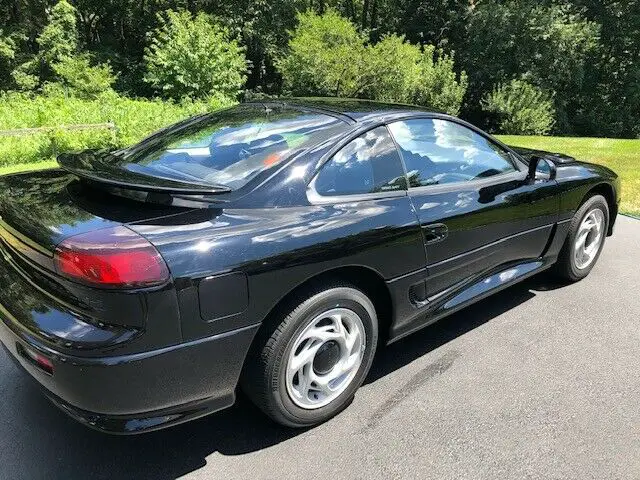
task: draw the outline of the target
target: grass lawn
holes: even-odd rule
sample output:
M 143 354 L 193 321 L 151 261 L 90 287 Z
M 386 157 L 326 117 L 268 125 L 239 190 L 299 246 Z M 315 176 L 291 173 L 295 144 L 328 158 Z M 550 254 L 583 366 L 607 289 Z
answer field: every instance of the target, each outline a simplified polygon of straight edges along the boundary
M 640 216 L 640 140 L 628 140 L 593 138 L 579 138 L 524 136 L 498 136 L 502 141 L 511 145 L 563 153 L 573 156 L 580 160 L 588 161 L 604 165 L 612 169 L 619 174 L 622 180 L 622 199 L 621 212 Z M 0 174 L 54 167 L 56 162 L 47 161 L 38 163 L 0 167 Z
M 44 161 L 42 162 L 33 163 L 27 164 L 20 164 L 0 167 L 0 175 L 20 172 L 46 169 L 55 167 L 58 164 L 54 161 Z
M 622 203 L 619 211 L 626 214 L 640 215 L 640 140 L 609 139 L 599 138 L 546 137 L 534 136 L 499 136 L 498 138 L 506 144 L 567 154 L 578 159 L 604 165 L 615 171 L 620 177 L 622 181 Z

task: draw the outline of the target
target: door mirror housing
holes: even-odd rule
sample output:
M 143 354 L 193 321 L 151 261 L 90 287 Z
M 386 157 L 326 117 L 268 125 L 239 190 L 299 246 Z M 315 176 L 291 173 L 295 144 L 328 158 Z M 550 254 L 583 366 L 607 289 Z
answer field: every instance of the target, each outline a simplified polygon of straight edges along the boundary
M 550 181 L 556 179 L 556 167 L 554 163 L 540 156 L 533 156 L 529 162 L 527 180 L 529 184 L 541 181 Z

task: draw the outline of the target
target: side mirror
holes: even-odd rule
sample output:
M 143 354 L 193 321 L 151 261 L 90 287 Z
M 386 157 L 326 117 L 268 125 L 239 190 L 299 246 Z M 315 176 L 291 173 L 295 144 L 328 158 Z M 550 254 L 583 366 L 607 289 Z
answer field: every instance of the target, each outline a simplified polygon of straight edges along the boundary
M 529 162 L 527 180 L 530 185 L 538 181 L 550 181 L 556 179 L 556 167 L 554 163 L 542 157 L 537 156 L 533 156 Z

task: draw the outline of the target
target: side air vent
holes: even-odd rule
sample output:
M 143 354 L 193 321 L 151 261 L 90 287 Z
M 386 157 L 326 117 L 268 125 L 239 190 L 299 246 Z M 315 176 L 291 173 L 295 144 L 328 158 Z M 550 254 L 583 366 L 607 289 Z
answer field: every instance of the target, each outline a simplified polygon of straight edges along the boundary
M 410 302 L 416 306 L 423 306 L 427 301 L 427 297 L 426 282 L 422 281 L 409 287 L 409 298 Z

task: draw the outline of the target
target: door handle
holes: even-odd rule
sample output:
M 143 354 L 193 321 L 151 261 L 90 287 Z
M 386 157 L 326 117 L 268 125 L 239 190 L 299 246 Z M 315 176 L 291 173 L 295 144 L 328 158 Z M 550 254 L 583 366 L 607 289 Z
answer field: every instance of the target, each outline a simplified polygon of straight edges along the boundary
M 448 235 L 448 227 L 444 224 L 438 223 L 436 224 L 431 224 L 422 226 L 423 230 L 426 244 L 430 244 L 440 242 L 446 239 Z

